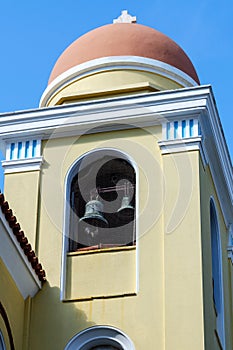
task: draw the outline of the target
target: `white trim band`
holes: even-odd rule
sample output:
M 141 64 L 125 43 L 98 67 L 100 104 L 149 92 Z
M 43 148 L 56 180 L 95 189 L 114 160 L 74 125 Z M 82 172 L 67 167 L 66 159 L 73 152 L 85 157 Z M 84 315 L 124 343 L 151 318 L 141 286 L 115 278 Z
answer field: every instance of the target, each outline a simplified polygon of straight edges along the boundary
M 2 161 L 2 167 L 4 168 L 4 172 L 5 174 L 9 173 L 13 173 L 31 171 L 40 170 L 43 162 L 43 157 L 39 156 L 41 157 L 28 158 L 22 159 L 8 160 Z
M 194 137 L 192 138 L 181 139 L 173 140 L 169 140 L 159 141 L 158 143 L 161 150 L 161 154 L 167 154 L 181 152 L 191 151 L 196 150 L 200 150 L 201 146 L 201 137 Z
M 75 66 L 60 75 L 49 84 L 42 95 L 39 106 L 44 107 L 46 106 L 53 95 L 66 86 L 74 81 L 96 73 L 107 71 L 124 69 L 145 71 L 151 73 L 160 75 L 174 81 L 184 87 L 190 87 L 199 85 L 190 76 L 179 69 L 168 64 L 154 59 L 135 56 L 113 56 L 109 57 L 105 57 L 92 60 Z

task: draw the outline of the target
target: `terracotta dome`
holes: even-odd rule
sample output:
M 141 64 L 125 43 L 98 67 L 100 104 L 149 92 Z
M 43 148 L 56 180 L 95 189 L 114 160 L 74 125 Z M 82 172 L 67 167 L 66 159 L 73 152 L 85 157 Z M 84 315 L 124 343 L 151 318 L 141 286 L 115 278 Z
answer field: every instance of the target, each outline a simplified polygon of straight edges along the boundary
M 165 35 L 150 27 L 134 23 L 115 23 L 99 27 L 89 32 L 79 38 L 70 45 L 62 54 L 57 61 L 53 69 L 49 79 L 49 84 L 57 77 L 69 69 L 80 64 L 94 59 L 112 56 L 137 56 L 149 58 L 161 61 L 179 69 L 188 75 L 199 84 L 199 80 L 197 74 L 193 65 L 189 58 L 185 53 L 175 42 Z

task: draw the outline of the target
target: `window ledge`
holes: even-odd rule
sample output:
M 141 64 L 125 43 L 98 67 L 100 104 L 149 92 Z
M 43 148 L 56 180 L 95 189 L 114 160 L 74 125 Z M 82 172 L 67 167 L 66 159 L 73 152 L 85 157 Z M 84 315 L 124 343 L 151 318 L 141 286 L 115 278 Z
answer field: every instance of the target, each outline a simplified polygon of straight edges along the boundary
M 90 249 L 84 250 L 78 250 L 73 252 L 69 252 L 68 251 L 67 256 L 73 256 L 87 254 L 92 254 L 105 253 L 109 253 L 117 251 L 134 250 L 136 249 L 136 245 L 131 245 L 133 246 L 120 246 L 110 247 L 98 248 L 90 247 Z

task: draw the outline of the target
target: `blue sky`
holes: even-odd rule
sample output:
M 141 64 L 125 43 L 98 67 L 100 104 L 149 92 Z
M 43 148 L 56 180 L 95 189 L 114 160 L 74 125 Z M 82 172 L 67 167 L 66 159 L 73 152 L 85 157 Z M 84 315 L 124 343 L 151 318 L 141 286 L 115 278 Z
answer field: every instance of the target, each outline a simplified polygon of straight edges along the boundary
M 38 1 L 24 0 L 9 0 L 0 2 L 0 30 L 1 40 L 0 73 L 1 80 L 0 89 L 0 112 L 37 108 L 41 96 L 47 84 L 48 78 L 54 64 L 59 56 L 68 45 L 81 35 L 94 28 L 109 23 L 120 15 L 121 10 L 127 9 L 131 15 L 137 15 L 137 22 L 157 29 L 170 37 L 178 43 L 190 57 L 196 69 L 202 84 L 208 84 L 212 85 L 228 146 L 232 157 L 233 153 L 233 139 L 232 135 L 233 119 L 232 87 L 233 79 L 233 4 L 232 0 L 192 0 L 188 1 L 160 0 L 124 0 L 111 1 L 101 0 L 97 1 L 65 0 L 42 0 Z

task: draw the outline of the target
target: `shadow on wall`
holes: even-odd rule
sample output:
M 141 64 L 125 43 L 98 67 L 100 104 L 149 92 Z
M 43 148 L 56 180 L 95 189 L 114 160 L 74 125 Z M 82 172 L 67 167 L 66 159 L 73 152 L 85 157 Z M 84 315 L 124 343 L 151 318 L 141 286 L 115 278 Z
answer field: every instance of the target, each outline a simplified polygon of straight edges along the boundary
M 49 350 L 53 349 L 59 350 L 63 350 L 70 339 L 76 334 L 82 330 L 95 325 L 95 323 L 89 321 L 86 313 L 78 308 L 79 304 L 77 303 L 62 302 L 60 299 L 60 289 L 57 287 L 51 287 L 47 281 L 44 285 L 42 290 L 32 299 L 32 303 L 29 336 L 29 349 L 40 350 Z M 90 303 L 86 304 L 86 308 L 91 307 Z M 91 312 L 88 308 L 87 312 Z

